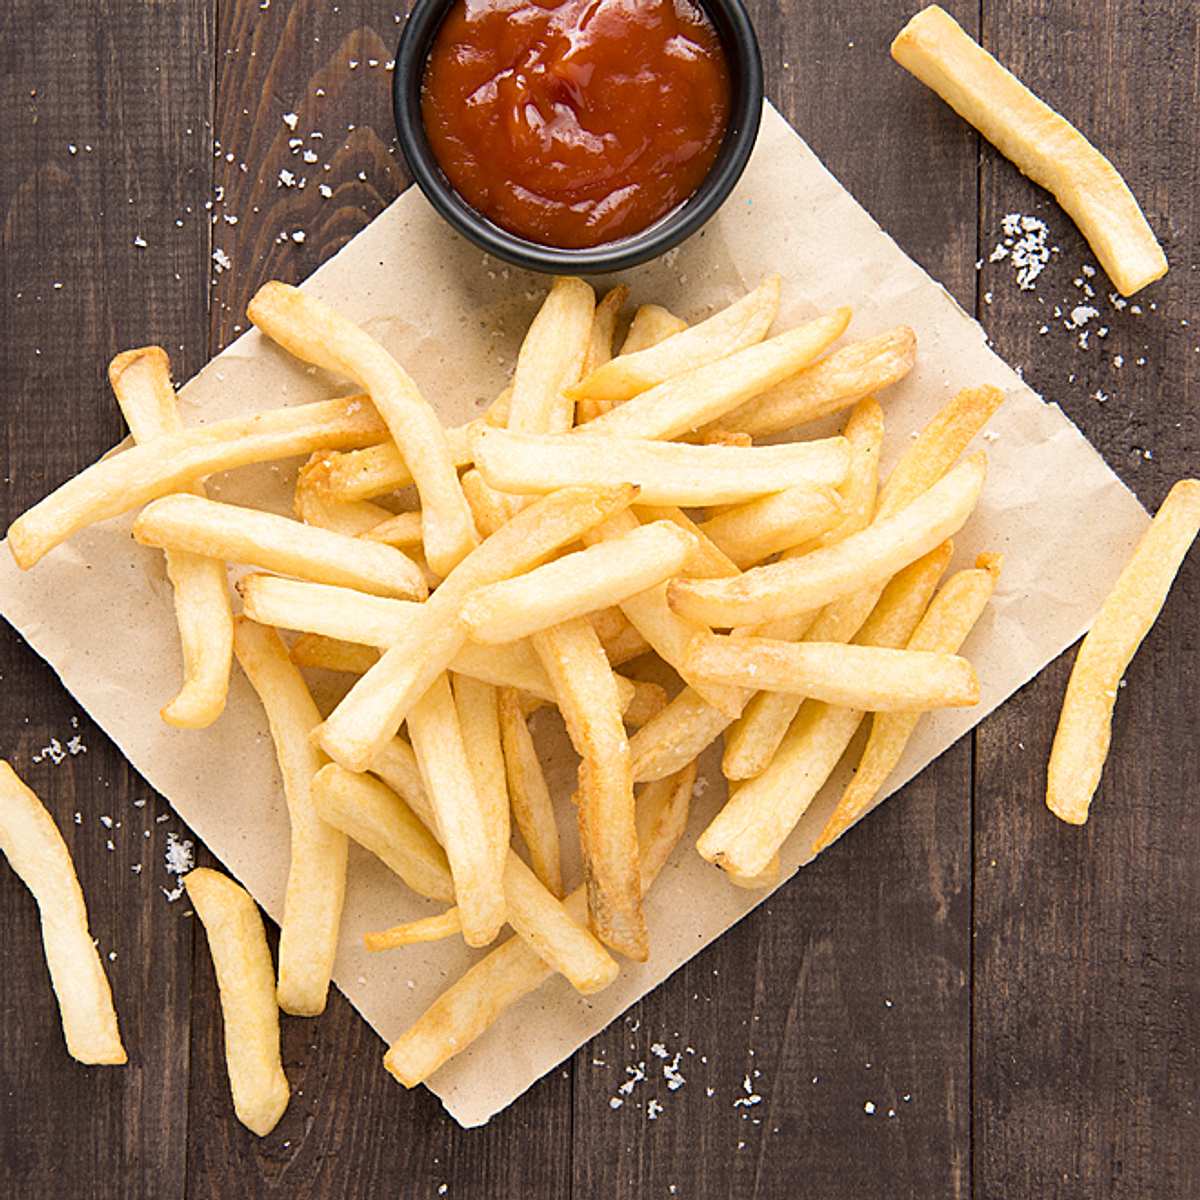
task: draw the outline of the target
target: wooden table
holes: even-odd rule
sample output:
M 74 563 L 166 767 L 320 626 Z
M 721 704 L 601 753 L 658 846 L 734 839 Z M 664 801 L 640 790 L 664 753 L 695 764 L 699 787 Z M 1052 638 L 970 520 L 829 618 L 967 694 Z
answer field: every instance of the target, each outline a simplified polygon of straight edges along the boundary
M 379 1041 L 336 992 L 322 1019 L 284 1022 L 284 1060 L 295 1098 L 276 1132 L 259 1142 L 232 1118 L 211 963 L 193 918 L 161 894 L 166 831 L 187 832 L 9 628 L 0 635 L 0 747 L 48 802 L 70 843 L 109 968 L 132 1059 L 126 1070 L 83 1069 L 65 1055 L 28 894 L 0 868 L 0 1197 L 33 1197 L 760 1197 L 1193 1198 L 1200 1194 L 1200 742 L 1196 735 L 1200 557 L 1193 555 L 1127 680 L 1111 761 L 1089 825 L 1080 831 L 1052 820 L 1042 805 L 1044 765 L 1071 656 L 1052 666 L 858 830 L 484 1129 L 461 1131 L 427 1091 L 405 1092 L 381 1071 Z M 109 0 L 61 5 L 9 0 L 0 14 L 0 94 L 7 132 L 0 164 L 4 519 L 9 519 L 123 435 L 103 370 L 116 349 L 158 340 L 186 379 L 245 326 L 245 301 L 264 279 L 301 280 L 375 216 L 408 182 L 392 136 L 388 68 L 403 15 L 374 0 Z M 1200 362 L 1198 9 L 1180 0 L 1018 0 L 947 4 L 963 24 L 1114 156 L 1164 242 L 1174 269 L 1132 306 L 1117 312 L 1087 248 L 1060 209 L 886 56 L 912 6 L 887 0 L 845 4 L 753 3 L 772 99 L 872 214 L 985 325 L 998 350 L 1075 420 L 1149 508 L 1197 464 Z M 1009 263 L 988 261 L 1008 212 L 1044 217 L 1059 251 L 1033 291 L 1020 291 Z M 616 1111 L 608 1103 L 623 1075 L 658 1043 L 683 1052 L 687 1085 L 671 1093 L 659 1080 Z M 1087 302 L 1099 309 L 1086 352 L 1054 313 Z M 87 752 L 34 764 L 42 746 L 78 735 Z M 735 1106 L 745 1079 L 761 1103 Z

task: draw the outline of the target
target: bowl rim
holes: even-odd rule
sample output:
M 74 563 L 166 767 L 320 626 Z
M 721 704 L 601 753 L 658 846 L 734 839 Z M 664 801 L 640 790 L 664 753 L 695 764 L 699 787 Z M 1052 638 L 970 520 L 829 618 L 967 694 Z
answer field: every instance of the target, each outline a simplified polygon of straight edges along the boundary
M 605 273 L 629 269 L 662 255 L 699 231 L 718 211 L 742 175 L 755 145 L 764 102 L 761 52 L 750 17 L 741 0 L 695 0 L 714 22 L 731 72 L 731 101 L 729 125 L 715 162 L 692 195 L 647 228 L 618 241 L 585 248 L 559 248 L 536 243 L 505 230 L 471 207 L 446 179 L 427 139 L 420 108 L 421 86 L 429 47 L 455 0 L 416 0 L 400 35 L 392 84 L 394 117 L 401 151 L 416 184 L 440 216 L 477 247 L 511 265 L 543 273 L 572 274 Z

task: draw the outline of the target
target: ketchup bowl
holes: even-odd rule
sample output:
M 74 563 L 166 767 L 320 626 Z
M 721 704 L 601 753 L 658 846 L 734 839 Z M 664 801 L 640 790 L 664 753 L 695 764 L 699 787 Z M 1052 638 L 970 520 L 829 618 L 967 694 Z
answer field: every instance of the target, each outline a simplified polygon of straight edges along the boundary
M 392 98 L 400 145 L 415 182 L 442 218 L 477 247 L 514 266 L 545 273 L 582 274 L 626 270 L 665 253 L 699 230 L 724 202 L 743 172 L 756 140 L 763 102 L 761 58 L 755 32 L 740 0 L 510 0 L 416 0 L 399 41 Z

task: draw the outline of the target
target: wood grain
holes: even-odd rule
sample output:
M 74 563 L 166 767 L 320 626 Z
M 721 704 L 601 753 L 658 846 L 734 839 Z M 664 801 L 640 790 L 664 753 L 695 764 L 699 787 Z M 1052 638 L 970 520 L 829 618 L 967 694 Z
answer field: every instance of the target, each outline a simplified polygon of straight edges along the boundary
M 1200 566 L 1193 560 L 1127 679 L 1110 767 L 1086 829 L 1061 827 L 1042 806 L 1044 766 L 1071 655 L 1066 656 L 817 863 L 481 1130 L 461 1131 L 426 1090 L 404 1091 L 380 1069 L 381 1043 L 336 991 L 318 1019 L 284 1018 L 284 1061 L 295 1098 L 276 1132 L 259 1141 L 232 1118 L 212 962 L 184 907 L 162 897 L 165 832 L 188 833 L 66 696 L 55 677 L 10 630 L 0 636 L 2 751 L 45 797 L 72 847 L 110 973 L 132 1062 L 125 1071 L 81 1068 L 66 1056 L 41 957 L 32 901 L 8 871 L 0 869 L 0 1008 L 21 1035 L 0 1037 L 0 1197 L 162 1197 L 585 1196 L 901 1196 L 1186 1198 L 1200 1194 L 1200 1140 L 1194 1137 L 1200 1037 L 1200 827 L 1186 807 L 1200 770 L 1193 728 Z M 11 150 L 0 163 L 2 358 L 7 404 L 1 467 L 8 518 L 100 453 L 123 432 L 102 371 L 117 348 L 159 339 L 184 379 L 245 329 L 244 304 L 265 279 L 301 280 L 380 212 L 408 181 L 393 143 L 388 72 L 403 10 L 362 0 L 184 0 L 172 5 L 103 0 L 82 16 L 19 0 L 0 11 L 0 84 Z M 899 244 L 983 319 L 999 351 L 1065 408 L 1148 505 L 1196 465 L 1198 328 L 1194 253 L 1199 155 L 1196 12 L 1175 0 L 947 4 L 959 19 L 1114 155 L 1164 239 L 1174 270 L 1140 305 L 1117 311 L 1071 223 L 931 94 L 887 59 L 887 44 L 915 7 L 885 0 L 843 7 L 753 1 L 771 98 Z M 1008 211 L 1043 216 L 1060 251 L 1033 293 L 1019 291 L 1008 262 L 985 263 Z M 79 733 L 88 751 L 54 766 L 29 761 L 46 743 Z M 1052 310 L 1094 303 L 1087 352 Z
M 979 1200 L 1029 1195 L 1075 1198 L 1189 1197 L 1200 1193 L 1196 1095 L 1200 1071 L 1200 871 L 1200 827 L 1194 807 L 1200 756 L 1194 735 L 1200 559 L 1193 552 L 1154 631 L 1131 666 L 1115 716 L 1113 752 L 1087 827 L 1075 830 L 1051 818 L 1044 806 L 1045 764 L 1074 650 L 1006 704 L 980 731 L 976 776 L 974 1062 L 975 1190 Z M 988 47 L 1111 154 L 1143 205 L 1173 264 L 1168 277 L 1117 310 L 1105 275 L 1084 273 L 1096 260 L 1057 206 L 987 147 L 981 159 L 983 253 L 989 255 L 1005 212 L 1036 214 L 1049 224 L 1058 253 L 1031 293 L 1018 290 L 1006 263 L 986 264 L 980 282 L 993 301 L 981 313 L 998 349 L 1048 398 L 1059 402 L 1151 510 L 1178 476 L 1197 473 L 1200 280 L 1194 271 L 1199 153 L 1195 73 L 1177 69 L 1200 56 L 1196 7 L 1163 3 L 1054 4 L 1023 0 L 1003 7 L 985 6 Z M 1087 349 L 1052 313 L 1082 304 L 1100 310 L 1088 323 Z
M 181 376 L 198 369 L 207 355 L 195 332 L 205 320 L 208 224 L 201 210 L 209 188 L 210 162 L 205 152 L 211 96 L 211 3 L 189 0 L 170 6 L 104 3 L 72 8 L 15 0 L 0 15 L 0 96 L 7 122 L 6 151 L 0 177 L 0 285 L 5 317 L 0 347 L 0 376 L 5 382 L 4 511 L 7 520 L 119 439 L 123 429 L 103 373 L 110 355 L 121 348 L 157 339 L 172 350 Z M 7 701 L 0 710 L 0 747 L 53 813 L 71 849 L 112 985 L 130 1062 L 126 1068 L 83 1068 L 67 1056 L 47 978 L 32 900 L 7 868 L 0 865 L 0 1010 L 6 1017 L 0 1044 L 0 1195 L 11 1198 L 183 1195 L 185 1190 L 191 929 L 182 904 L 168 904 L 159 888 L 172 882 L 162 869 L 166 834 L 188 832 L 65 693 L 52 671 L 6 626 L 0 637 L 0 669 Z M 87 749 L 57 764 L 32 761 L 56 737 L 62 745 L 75 735 Z

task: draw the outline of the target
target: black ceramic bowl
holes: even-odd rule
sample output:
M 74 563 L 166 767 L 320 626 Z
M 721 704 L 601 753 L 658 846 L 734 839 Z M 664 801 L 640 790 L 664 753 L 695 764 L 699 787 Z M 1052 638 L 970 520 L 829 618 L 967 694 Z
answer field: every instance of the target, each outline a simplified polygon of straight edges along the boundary
M 601 273 L 622 270 L 641 264 L 673 248 L 701 228 L 716 212 L 741 176 L 756 140 L 763 102 L 762 66 L 757 38 L 741 0 L 698 0 L 718 33 L 730 70 L 731 98 L 729 126 L 713 166 L 695 193 L 680 205 L 638 234 L 594 247 L 571 249 L 548 247 L 508 232 L 468 205 L 446 178 L 429 145 L 421 115 L 421 88 L 427 57 L 442 21 L 456 0 L 416 0 L 400 38 L 393 81 L 394 112 L 401 148 L 416 183 L 440 215 L 474 244 L 503 261 L 529 270 L 561 274 Z

